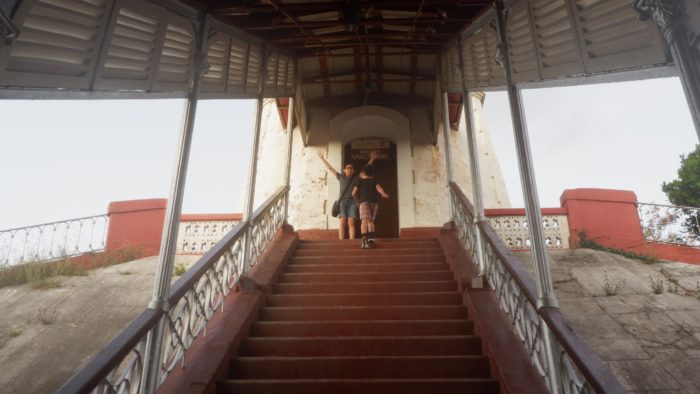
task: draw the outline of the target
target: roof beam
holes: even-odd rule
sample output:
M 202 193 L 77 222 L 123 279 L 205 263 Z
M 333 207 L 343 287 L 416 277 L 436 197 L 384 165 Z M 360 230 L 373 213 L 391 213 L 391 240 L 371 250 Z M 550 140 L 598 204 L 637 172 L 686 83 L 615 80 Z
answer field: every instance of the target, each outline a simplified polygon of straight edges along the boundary
M 382 57 L 402 56 L 421 55 L 430 55 L 437 56 L 437 53 L 433 51 L 422 51 L 414 49 L 415 50 L 400 52 L 381 52 L 379 51 L 370 53 L 369 56 L 375 56 L 380 53 Z M 304 55 L 299 58 L 303 58 L 334 58 L 352 57 L 356 56 L 352 53 L 343 53 L 339 54 L 327 53 L 321 53 L 317 54 L 309 55 Z
M 295 45 L 288 47 L 294 49 L 313 48 L 328 47 L 326 48 L 335 47 L 345 47 L 350 48 L 358 46 L 389 46 L 402 47 L 406 45 L 439 47 L 445 44 L 441 41 L 415 41 L 411 42 L 401 41 L 368 41 L 370 42 L 354 43 L 321 43 L 317 44 Z
M 371 27 L 385 25 L 399 25 L 401 26 L 410 25 L 414 23 L 414 18 L 398 18 L 396 19 L 381 19 L 361 20 L 357 24 Z M 464 19 L 450 18 L 448 19 L 431 17 L 427 18 L 421 18 L 415 19 L 415 25 L 429 25 L 433 24 L 446 25 L 456 24 L 461 26 L 472 21 L 472 19 Z M 246 31 L 262 31 L 275 30 L 296 29 L 299 27 L 292 23 L 281 23 L 272 25 L 260 26 L 242 27 Z M 339 21 L 323 21 L 307 22 L 301 21 L 300 24 L 302 27 L 312 29 L 338 26 Z
M 279 10 L 269 1 L 270 5 L 265 4 L 232 6 L 228 1 L 218 1 L 213 4 L 210 9 L 212 15 L 246 15 L 252 13 L 273 13 Z M 345 1 L 337 1 L 335 2 L 320 2 L 294 3 L 284 4 L 284 8 L 289 12 L 295 13 L 302 12 L 314 12 L 337 11 Z M 374 0 L 372 1 L 360 1 L 360 6 L 377 9 L 414 10 L 414 5 L 404 0 Z M 484 0 L 480 1 L 471 1 L 465 0 L 459 1 L 451 0 L 425 0 L 425 5 L 430 6 L 454 6 L 462 8 L 471 7 L 482 7 L 490 5 L 492 2 Z
M 310 32 L 299 24 L 302 22 L 295 16 L 287 12 L 284 7 L 280 4 L 279 0 L 266 0 L 274 7 L 293 22 L 298 28 L 301 33 L 308 37 L 311 41 L 315 42 L 319 42 L 318 38 L 311 32 Z

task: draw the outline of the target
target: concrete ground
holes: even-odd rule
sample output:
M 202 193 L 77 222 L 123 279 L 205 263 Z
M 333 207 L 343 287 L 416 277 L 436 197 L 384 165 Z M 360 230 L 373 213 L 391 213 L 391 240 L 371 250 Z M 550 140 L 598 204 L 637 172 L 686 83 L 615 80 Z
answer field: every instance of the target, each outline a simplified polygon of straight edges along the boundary
M 572 326 L 609 365 L 629 391 L 641 393 L 699 393 L 700 377 L 696 366 L 700 361 L 700 301 L 698 291 L 700 284 L 700 267 L 679 263 L 661 263 L 650 265 L 609 253 L 578 249 L 551 252 L 553 277 L 563 312 Z M 89 276 L 59 277 L 60 288 L 37 290 L 28 285 L 0 288 L 0 393 L 52 393 L 81 368 L 142 311 L 150 298 L 156 258 L 148 258 L 92 271 Z M 664 281 L 664 293 L 654 294 L 652 282 Z M 193 264 L 197 256 L 178 256 L 178 263 Z M 531 259 L 529 252 L 520 252 L 516 255 L 529 267 Z
M 86 276 L 58 277 L 55 283 L 59 287 L 42 290 L 26 285 L 0 288 L 0 385 L 0 393 L 14 394 L 21 393 L 53 393 L 107 344 L 145 308 L 151 296 L 157 257 L 151 257 L 95 270 Z M 198 256 L 178 256 L 175 262 L 190 266 Z
M 650 265 L 614 254 L 584 249 L 551 251 L 553 280 L 562 311 L 576 332 L 580 334 L 609 366 L 628 390 L 635 393 L 700 393 L 700 374 L 697 366 L 700 362 L 700 266 L 680 263 L 659 263 Z M 517 255 L 528 267 L 532 266 L 530 252 L 518 252 Z M 663 290 L 659 282 L 663 280 Z

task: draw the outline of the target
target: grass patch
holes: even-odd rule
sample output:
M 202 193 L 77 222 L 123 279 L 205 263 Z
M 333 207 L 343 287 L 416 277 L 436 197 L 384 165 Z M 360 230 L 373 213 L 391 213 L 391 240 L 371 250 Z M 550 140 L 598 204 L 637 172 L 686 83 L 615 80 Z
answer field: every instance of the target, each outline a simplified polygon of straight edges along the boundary
M 605 246 L 599 244 L 593 240 L 589 239 L 584 231 L 580 231 L 578 234 L 579 238 L 578 247 L 583 248 L 607 252 L 638 260 L 645 264 L 649 265 L 659 263 L 659 259 L 655 256 L 651 254 L 640 254 L 626 251 L 621 249 L 605 247 Z
M 38 281 L 29 282 L 30 286 L 34 289 L 43 290 L 60 288 L 62 285 L 61 281 L 56 278 L 45 278 Z
M 40 308 L 37 313 L 36 318 L 39 322 L 45 325 L 50 325 L 54 323 L 56 319 L 57 315 L 57 311 L 55 310 L 51 310 L 48 308 Z
M 178 277 L 182 275 L 186 272 L 187 268 L 185 264 L 184 263 L 180 263 L 176 265 L 175 266 L 173 270 L 173 276 L 178 276 Z
M 611 281 L 607 274 L 607 270 L 604 273 L 603 285 L 603 289 L 605 296 L 614 296 L 618 294 L 626 285 L 626 281 L 624 278 L 615 282 Z
M 10 328 L 7 332 L 7 335 L 12 338 L 15 338 L 21 335 L 22 331 L 21 329 L 13 327 L 14 328 Z
M 142 247 L 126 247 L 112 251 L 106 251 L 98 253 L 90 253 L 68 258 L 47 262 L 32 262 L 16 266 L 10 267 L 0 270 L 0 287 L 18 285 L 29 283 L 35 288 L 56 288 L 54 287 L 42 287 L 53 283 L 46 280 L 58 276 L 86 276 L 91 270 L 134 260 L 143 257 Z

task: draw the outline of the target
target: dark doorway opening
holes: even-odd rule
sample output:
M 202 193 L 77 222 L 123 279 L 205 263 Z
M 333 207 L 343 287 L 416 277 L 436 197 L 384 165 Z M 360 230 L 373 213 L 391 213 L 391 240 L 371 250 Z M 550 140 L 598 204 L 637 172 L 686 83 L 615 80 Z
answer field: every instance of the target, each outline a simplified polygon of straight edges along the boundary
M 363 138 L 354 140 L 346 144 L 344 148 L 344 158 L 343 163 L 352 163 L 356 170 L 356 175 L 359 176 L 360 171 L 368 162 L 371 151 L 376 150 L 380 154 L 374 164 L 376 178 L 389 195 L 389 199 L 380 199 L 379 208 L 376 220 L 376 238 L 397 238 L 399 233 L 397 166 L 397 152 L 396 145 L 390 140 L 383 138 Z M 357 226 L 357 234 L 360 235 L 360 224 L 358 220 Z

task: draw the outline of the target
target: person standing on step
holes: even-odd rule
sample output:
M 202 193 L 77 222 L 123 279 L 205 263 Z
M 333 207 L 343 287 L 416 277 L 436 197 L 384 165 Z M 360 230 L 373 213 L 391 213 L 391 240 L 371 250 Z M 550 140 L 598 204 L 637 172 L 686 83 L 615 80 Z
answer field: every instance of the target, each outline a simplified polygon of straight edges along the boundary
M 369 248 L 370 244 L 374 243 L 375 225 L 375 221 L 379 205 L 378 195 L 387 200 L 389 196 L 375 178 L 374 168 L 370 163 L 361 171 L 359 182 L 353 187 L 352 196 L 358 201 L 360 213 L 362 242 L 362 248 Z
M 358 206 L 352 195 L 352 191 L 358 180 L 357 178 L 353 177 L 354 173 L 354 167 L 351 163 L 347 163 L 343 169 L 342 173 L 335 170 L 324 157 L 322 152 L 318 152 L 318 155 L 328 170 L 336 176 L 340 184 L 340 191 L 343 195 L 339 196 L 340 204 L 340 211 L 338 216 L 339 220 L 339 229 L 338 231 L 339 239 L 345 239 L 345 229 L 348 228 L 348 233 L 349 239 L 355 239 L 356 233 L 355 221 L 358 217 Z M 370 152 L 370 159 L 367 165 L 371 166 L 377 157 L 377 152 Z

